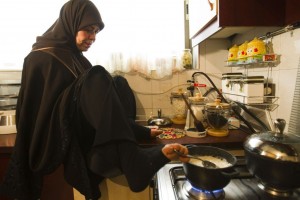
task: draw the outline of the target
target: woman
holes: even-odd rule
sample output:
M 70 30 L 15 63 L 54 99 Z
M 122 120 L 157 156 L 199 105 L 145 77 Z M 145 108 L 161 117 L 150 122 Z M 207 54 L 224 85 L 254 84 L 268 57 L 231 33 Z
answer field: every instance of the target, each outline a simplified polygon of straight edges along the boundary
M 124 174 L 132 191 L 141 191 L 146 187 L 155 173 L 165 164 L 171 160 L 178 159 L 173 151 L 174 147 L 187 155 L 187 148 L 179 144 L 173 144 L 144 149 L 138 147 L 133 133 L 119 99 L 112 78 L 102 66 L 92 66 L 82 53 L 88 50 L 96 38 L 96 34 L 104 28 L 100 14 L 94 4 L 87 0 L 70 0 L 62 8 L 58 19 L 42 36 L 38 37 L 29 54 L 24 60 L 21 87 L 17 104 L 16 114 L 17 136 L 15 146 L 8 169 L 1 187 L 1 193 L 19 199 L 40 199 L 44 176 L 52 173 L 62 165 L 64 166 L 64 176 L 66 181 L 89 199 L 98 199 L 100 195 L 98 185 L 104 178 Z M 184 158 L 180 158 L 184 163 L 189 160 Z

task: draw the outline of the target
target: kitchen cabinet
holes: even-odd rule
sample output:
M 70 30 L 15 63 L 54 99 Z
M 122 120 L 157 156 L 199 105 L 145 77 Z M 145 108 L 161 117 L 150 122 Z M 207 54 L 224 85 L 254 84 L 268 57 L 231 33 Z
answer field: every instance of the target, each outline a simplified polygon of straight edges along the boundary
M 70 185 L 69 186 L 66 182 L 63 177 L 63 168 L 61 165 L 56 171 L 49 175 L 45 176 L 43 185 L 42 195 L 41 199 L 45 200 L 49 199 L 50 200 L 56 199 L 57 200 L 61 199 L 64 200 L 74 200 L 73 189 Z M 8 166 L 13 149 L 13 147 L 15 143 L 16 134 L 15 133 L 13 134 L 0 134 L 0 183 L 1 183 Z M 13 200 L 10 198 L 8 198 L 0 195 L 0 200 Z
M 214 0 L 189 0 L 189 29 L 190 37 L 192 37 L 204 28 L 208 24 L 212 21 L 216 19 L 217 15 L 217 10 L 216 1 Z
M 200 0 L 190 0 L 189 3 L 190 29 L 190 38 L 192 41 L 192 46 L 195 46 L 206 39 L 211 38 L 227 38 L 239 33 L 243 33 L 250 30 L 254 27 L 270 27 L 279 28 L 284 26 L 288 23 L 293 22 L 300 16 L 295 10 L 295 6 L 291 6 L 290 2 L 283 0 L 279 0 L 275 1 L 271 0 L 250 0 L 246 1 L 234 0 L 215 0 L 212 10 L 210 10 L 211 0 L 206 1 Z M 200 6 L 206 7 L 204 11 Z M 298 4 L 300 3 L 296 2 L 294 3 Z

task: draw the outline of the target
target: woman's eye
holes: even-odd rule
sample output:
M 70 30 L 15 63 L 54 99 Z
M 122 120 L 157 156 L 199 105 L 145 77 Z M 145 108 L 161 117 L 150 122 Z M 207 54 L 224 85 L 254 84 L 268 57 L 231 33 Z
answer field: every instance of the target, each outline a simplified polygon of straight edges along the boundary
M 97 34 L 100 30 L 99 31 L 98 27 L 87 27 L 82 30 L 89 34 Z
M 86 29 L 85 31 L 90 34 L 91 34 L 95 31 L 92 29 Z

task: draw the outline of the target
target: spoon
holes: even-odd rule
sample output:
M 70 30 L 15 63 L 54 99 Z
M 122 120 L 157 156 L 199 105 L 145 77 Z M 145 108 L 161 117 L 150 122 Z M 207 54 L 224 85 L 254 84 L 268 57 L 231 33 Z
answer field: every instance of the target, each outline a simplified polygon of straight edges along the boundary
M 187 154 L 188 155 L 183 154 L 176 149 L 173 149 L 174 152 L 180 156 L 183 157 L 191 158 L 201 160 L 204 167 L 207 168 L 217 168 L 217 166 L 213 163 L 209 161 L 205 160 L 202 159 L 196 156 L 191 155 Z

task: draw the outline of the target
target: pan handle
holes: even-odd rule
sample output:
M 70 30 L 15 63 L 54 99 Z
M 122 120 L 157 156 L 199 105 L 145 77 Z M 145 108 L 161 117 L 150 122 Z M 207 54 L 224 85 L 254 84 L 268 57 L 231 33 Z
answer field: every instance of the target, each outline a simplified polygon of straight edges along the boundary
M 220 173 L 226 177 L 230 178 L 234 178 L 239 176 L 240 172 L 236 171 L 235 172 L 234 168 L 232 172 L 227 172 L 223 171 Z

